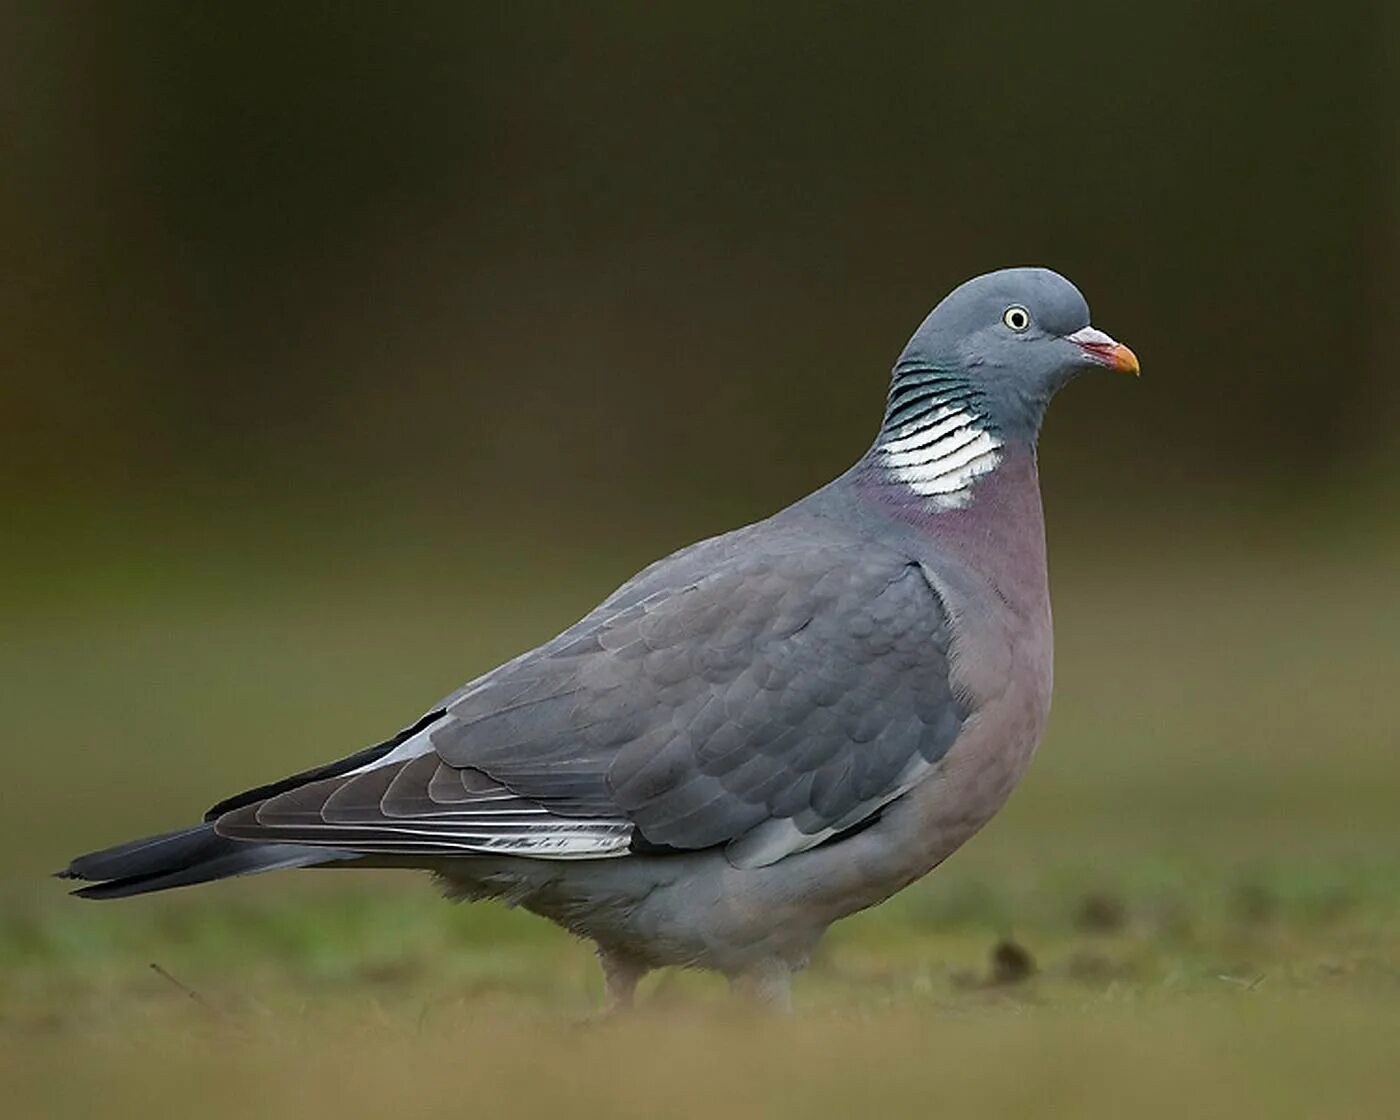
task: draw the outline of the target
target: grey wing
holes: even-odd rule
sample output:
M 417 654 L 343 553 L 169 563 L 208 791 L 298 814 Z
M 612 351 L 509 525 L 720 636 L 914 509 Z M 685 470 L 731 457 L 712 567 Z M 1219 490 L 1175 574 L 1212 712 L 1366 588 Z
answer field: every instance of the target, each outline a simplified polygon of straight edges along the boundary
M 651 569 L 562 636 L 477 681 L 450 700 L 442 717 L 362 772 L 312 783 L 219 819 L 219 832 L 241 838 L 321 843 L 360 850 L 498 852 L 541 857 L 599 857 L 657 848 L 691 850 L 723 845 L 738 865 L 764 865 L 858 825 L 922 778 L 954 742 L 969 712 L 949 683 L 949 618 L 918 566 L 889 551 L 849 542 L 814 548 L 811 541 L 774 538 L 763 547 L 718 547 L 660 573 Z

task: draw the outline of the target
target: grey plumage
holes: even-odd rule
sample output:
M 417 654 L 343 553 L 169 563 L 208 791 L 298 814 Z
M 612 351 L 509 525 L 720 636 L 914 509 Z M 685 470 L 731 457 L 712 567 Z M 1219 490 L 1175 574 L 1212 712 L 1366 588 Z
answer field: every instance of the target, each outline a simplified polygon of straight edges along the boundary
M 280 844 L 243 844 L 218 835 L 211 823 L 202 824 L 124 844 L 76 858 L 60 877 L 94 881 L 91 885 L 73 892 L 80 897 L 92 899 L 119 898 L 264 871 L 334 862 L 337 853 L 322 848 Z
M 694 850 L 724 844 L 736 865 L 772 862 L 859 823 L 923 774 L 955 740 L 965 711 L 947 689 L 947 627 L 942 608 L 916 562 L 795 512 L 791 529 L 742 530 L 675 557 L 640 598 L 631 587 L 552 641 L 480 681 L 425 730 L 424 754 L 349 778 L 318 781 L 220 818 L 219 833 L 239 839 L 342 843 L 342 827 L 353 827 L 355 842 L 376 842 L 404 852 L 448 844 L 481 851 L 549 852 L 601 856 L 625 852 L 635 830 L 647 844 Z M 433 783 L 450 783 L 451 770 L 495 778 L 469 799 L 432 797 Z
M 494 897 L 525 906 L 598 943 L 612 997 L 624 1003 L 646 969 L 674 963 L 718 968 L 777 999 L 830 921 L 887 897 L 936 865 L 992 815 L 1019 776 L 1042 729 L 1050 694 L 1050 628 L 1034 441 L 1048 397 L 1075 373 L 1095 365 L 1137 371 L 1131 353 L 1088 326 L 1087 306 L 1070 283 L 1043 269 L 994 273 L 963 285 L 930 314 L 896 364 L 883 427 L 871 451 L 836 481 L 765 521 L 684 549 L 644 570 L 561 635 L 467 685 L 386 743 L 219 803 L 202 826 L 78 858 L 63 875 L 98 882 L 78 893 L 108 898 L 267 869 L 334 862 L 431 868 L 462 898 Z

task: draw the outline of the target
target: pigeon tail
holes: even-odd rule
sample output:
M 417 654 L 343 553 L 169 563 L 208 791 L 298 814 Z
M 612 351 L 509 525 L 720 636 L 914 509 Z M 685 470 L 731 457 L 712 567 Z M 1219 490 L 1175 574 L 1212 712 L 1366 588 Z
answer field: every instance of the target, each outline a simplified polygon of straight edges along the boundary
M 238 842 L 216 835 L 212 823 L 204 823 L 181 830 L 140 839 L 77 857 L 55 877 L 93 883 L 74 892 L 79 897 L 93 899 L 120 898 L 270 870 L 335 862 L 353 855 L 328 848 L 286 844 Z

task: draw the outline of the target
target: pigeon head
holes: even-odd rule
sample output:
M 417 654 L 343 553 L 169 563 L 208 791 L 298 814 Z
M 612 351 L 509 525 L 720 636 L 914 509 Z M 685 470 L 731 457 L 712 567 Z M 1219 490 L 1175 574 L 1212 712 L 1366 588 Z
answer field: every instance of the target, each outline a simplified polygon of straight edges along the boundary
M 1137 374 L 1138 362 L 1131 350 L 1091 326 L 1088 306 L 1083 296 L 1071 282 L 1048 268 L 1017 268 L 989 273 L 962 284 L 937 305 L 914 334 L 895 367 L 896 382 L 903 370 L 934 370 L 963 376 L 969 386 L 979 389 L 992 416 L 1009 434 L 1034 436 L 1051 395 L 1079 373 L 1102 368 Z
M 1089 307 L 1078 289 L 1061 275 L 1044 268 L 1016 268 L 989 273 L 962 284 L 937 305 L 913 335 L 895 365 L 884 423 L 872 454 L 890 476 L 943 507 L 960 507 L 970 500 L 971 481 L 995 468 L 1008 444 L 1034 445 L 1049 398 L 1079 373 L 1102 368 L 1136 374 L 1140 368 L 1133 352 L 1090 324 Z

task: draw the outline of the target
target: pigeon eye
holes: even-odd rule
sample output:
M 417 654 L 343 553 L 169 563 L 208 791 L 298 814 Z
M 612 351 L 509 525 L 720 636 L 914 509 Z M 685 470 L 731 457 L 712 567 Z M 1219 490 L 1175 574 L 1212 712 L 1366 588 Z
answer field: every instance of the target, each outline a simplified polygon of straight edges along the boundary
M 1018 333 L 1026 331 L 1030 325 L 1030 315 L 1027 309 L 1020 305 L 1012 305 L 1006 309 L 1003 315 L 1003 322 L 1011 330 Z

